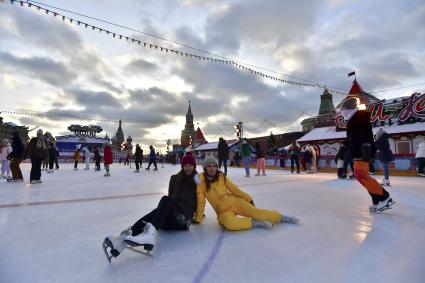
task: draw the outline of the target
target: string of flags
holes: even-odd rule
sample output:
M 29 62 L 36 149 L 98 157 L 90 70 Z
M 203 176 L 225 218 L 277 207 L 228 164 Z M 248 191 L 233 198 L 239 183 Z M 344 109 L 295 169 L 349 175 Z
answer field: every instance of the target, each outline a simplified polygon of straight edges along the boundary
M 123 40 L 130 43 L 138 45 L 142 47 L 151 49 L 159 52 L 173 54 L 182 57 L 196 59 L 207 62 L 229 65 L 238 69 L 252 74 L 257 76 L 277 82 L 284 83 L 291 85 L 306 87 L 317 87 L 324 89 L 325 87 L 320 85 L 317 83 L 308 83 L 288 80 L 268 75 L 248 67 L 232 60 L 226 60 L 209 57 L 181 51 L 137 39 L 100 27 L 63 15 L 56 11 L 52 11 L 48 9 L 30 2 L 30 1 L 9 0 L 11 4 L 18 3 L 22 7 L 34 8 L 45 13 L 47 15 L 51 15 L 56 18 L 61 18 L 63 22 L 68 22 L 71 24 L 75 24 L 100 33 L 103 33 L 116 39 Z M 331 91 L 333 92 L 346 95 L 347 94 L 335 91 Z

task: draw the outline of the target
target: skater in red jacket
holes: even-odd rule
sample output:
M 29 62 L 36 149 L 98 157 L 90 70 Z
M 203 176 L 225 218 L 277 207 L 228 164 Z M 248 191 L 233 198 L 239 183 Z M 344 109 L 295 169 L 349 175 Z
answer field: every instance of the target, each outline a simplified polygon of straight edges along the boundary
M 104 175 L 106 178 L 106 176 L 110 176 L 110 170 L 109 165 L 113 163 L 112 153 L 112 149 L 110 144 L 108 141 L 106 144 L 105 142 L 104 153 L 104 165 L 106 172 Z

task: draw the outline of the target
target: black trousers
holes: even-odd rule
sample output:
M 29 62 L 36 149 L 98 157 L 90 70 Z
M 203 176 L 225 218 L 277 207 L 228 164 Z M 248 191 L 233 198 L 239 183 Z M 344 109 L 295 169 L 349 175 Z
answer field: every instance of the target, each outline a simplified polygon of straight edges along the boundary
M 100 170 L 100 159 L 97 159 L 96 158 L 95 163 L 96 170 Z
M 424 173 L 425 163 L 425 158 L 423 157 L 419 157 L 421 158 L 417 158 L 418 166 L 418 173 L 424 174 L 422 173 Z
M 52 170 L 53 170 L 53 168 L 55 160 L 54 158 L 50 158 L 49 161 L 49 169 Z
M 150 169 L 151 164 L 154 164 L 155 168 L 156 169 L 157 169 L 157 165 L 156 160 L 149 160 L 149 163 L 147 169 Z
M 142 162 L 138 160 L 135 160 L 136 171 L 137 170 L 139 170 L 142 165 Z
M 40 180 L 41 176 L 41 167 L 43 159 L 44 158 L 36 157 L 31 157 L 31 163 L 32 165 L 30 173 L 30 181 L 36 180 Z
M 77 168 L 78 162 L 78 160 L 75 160 L 74 167 L 74 169 Z
M 296 164 L 297 172 L 301 171 L 300 170 L 299 165 L 299 161 L 297 156 L 290 156 L 291 166 L 291 172 L 295 171 L 294 170 L 294 163 Z
M 142 232 L 145 226 L 145 222 L 151 223 L 156 229 L 171 230 L 188 230 L 188 226 L 184 217 L 183 213 L 179 207 L 174 201 L 174 200 L 167 196 L 163 196 L 160 201 L 156 209 L 155 209 L 137 221 L 131 228 L 132 232 L 132 236 L 136 236 Z
M 54 162 L 55 160 L 56 169 L 59 169 L 58 158 L 55 158 Z
M 349 164 L 353 175 L 354 169 L 354 161 L 352 159 L 349 161 L 344 161 L 343 169 L 343 173 L 346 177 L 347 174 L 348 166 Z
M 224 168 L 224 173 L 227 174 L 227 159 L 219 159 L 219 169 L 221 169 L 221 165 L 223 164 Z
M 369 163 L 369 170 L 371 173 L 375 173 L 374 162 L 376 160 L 372 159 L 371 159 Z

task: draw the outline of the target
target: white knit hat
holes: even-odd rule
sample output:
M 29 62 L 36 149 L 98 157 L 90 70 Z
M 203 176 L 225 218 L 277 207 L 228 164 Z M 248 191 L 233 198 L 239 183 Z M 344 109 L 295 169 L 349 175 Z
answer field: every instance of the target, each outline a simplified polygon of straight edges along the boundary
M 216 159 L 212 156 L 206 156 L 203 162 L 203 167 L 204 169 L 209 165 L 207 164 L 214 163 L 218 166 L 218 163 Z

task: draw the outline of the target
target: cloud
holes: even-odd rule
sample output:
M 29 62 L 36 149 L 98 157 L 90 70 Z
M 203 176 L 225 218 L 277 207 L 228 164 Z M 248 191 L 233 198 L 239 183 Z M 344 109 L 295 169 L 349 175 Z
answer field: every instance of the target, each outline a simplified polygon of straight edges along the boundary
M 138 73 L 144 73 L 144 74 L 148 73 L 152 73 L 158 70 L 159 69 L 157 65 L 154 63 L 150 62 L 150 61 L 139 58 L 139 59 L 134 60 L 128 64 L 127 63 L 126 70 L 128 71 Z
M 51 60 L 52 59 L 41 57 L 18 57 L 12 54 L 8 53 L 0 52 L 0 60 L 2 67 L 7 70 L 12 70 L 16 72 L 22 73 L 29 77 L 33 78 L 37 78 L 45 82 L 54 86 L 61 86 L 69 84 L 78 77 L 76 73 L 68 69 L 65 64 Z

